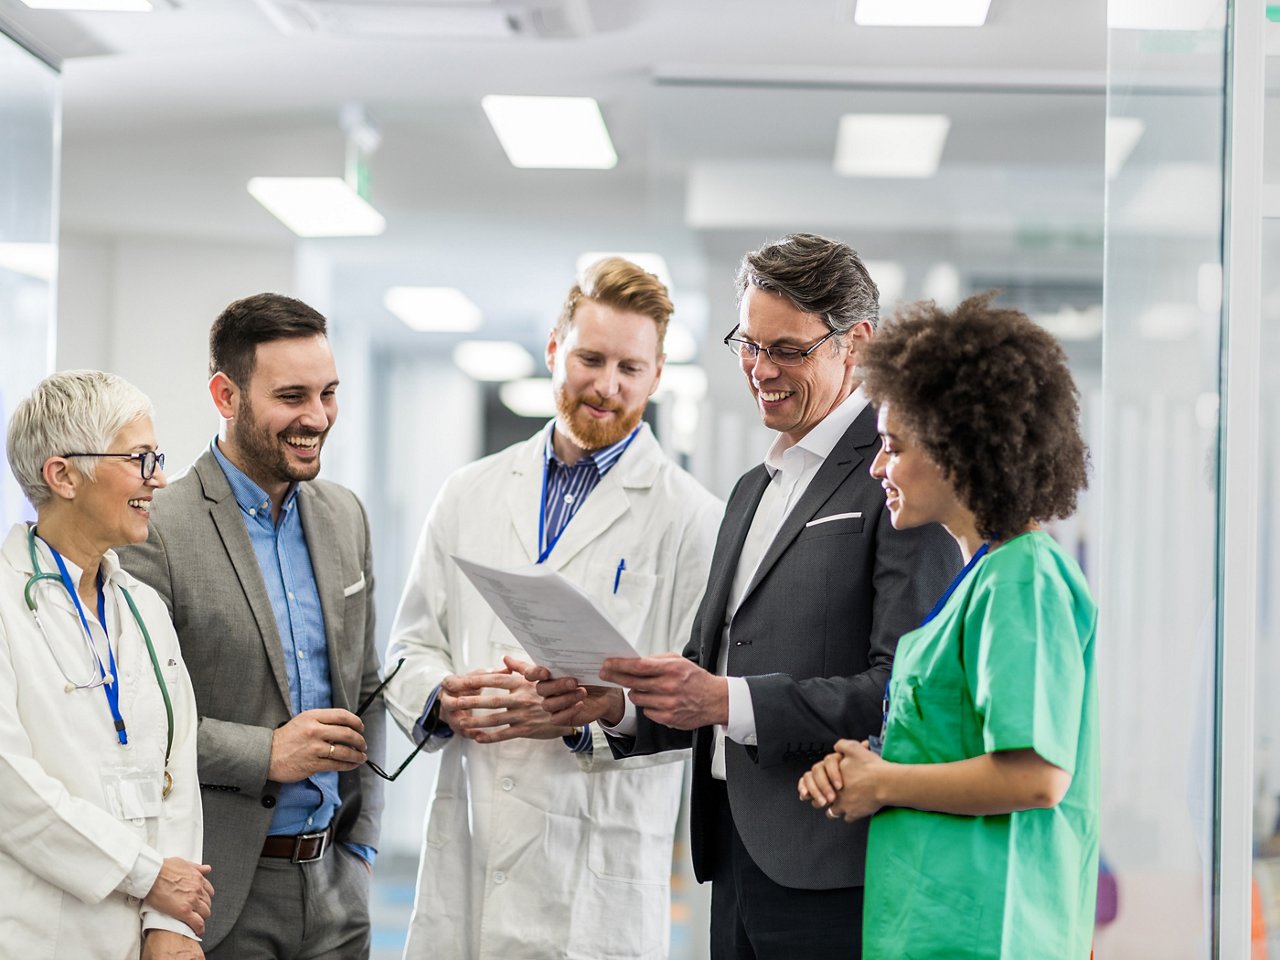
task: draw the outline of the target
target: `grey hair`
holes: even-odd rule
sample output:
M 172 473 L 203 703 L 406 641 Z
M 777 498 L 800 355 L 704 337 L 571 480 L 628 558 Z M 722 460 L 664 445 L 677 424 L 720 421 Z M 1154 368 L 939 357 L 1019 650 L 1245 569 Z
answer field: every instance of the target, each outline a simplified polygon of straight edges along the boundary
M 11 469 L 28 500 L 37 509 L 53 496 L 43 477 L 43 466 L 50 457 L 73 453 L 107 453 L 112 441 L 122 429 L 139 418 L 153 414 L 151 401 L 139 389 L 119 376 L 95 370 L 74 370 L 53 374 L 38 384 L 32 394 L 17 405 L 8 424 L 6 450 Z M 97 459 L 85 458 L 76 465 L 90 480 L 94 477 Z
M 740 303 L 749 286 L 779 294 L 801 311 L 817 315 L 838 335 L 846 334 L 857 322 L 869 321 L 874 329 L 879 325 L 879 291 L 855 250 L 842 242 L 811 234 L 797 233 L 768 244 L 743 256 L 736 278 L 737 298 Z

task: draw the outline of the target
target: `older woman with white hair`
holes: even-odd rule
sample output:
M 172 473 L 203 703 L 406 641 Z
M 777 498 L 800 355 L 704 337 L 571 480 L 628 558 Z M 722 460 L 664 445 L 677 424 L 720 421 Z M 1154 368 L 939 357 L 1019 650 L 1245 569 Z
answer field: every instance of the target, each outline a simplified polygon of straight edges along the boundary
M 10 466 L 37 513 L 37 524 L 15 524 L 0 548 L 0 931 L 5 956 L 112 960 L 204 957 L 198 943 L 214 892 L 201 859 L 202 821 L 196 758 L 197 721 L 194 697 L 167 609 L 157 594 L 121 569 L 111 547 L 146 540 L 151 493 L 165 484 L 147 397 L 120 377 L 94 371 L 71 371 L 47 377 L 16 409 L 8 427 L 7 453 Z

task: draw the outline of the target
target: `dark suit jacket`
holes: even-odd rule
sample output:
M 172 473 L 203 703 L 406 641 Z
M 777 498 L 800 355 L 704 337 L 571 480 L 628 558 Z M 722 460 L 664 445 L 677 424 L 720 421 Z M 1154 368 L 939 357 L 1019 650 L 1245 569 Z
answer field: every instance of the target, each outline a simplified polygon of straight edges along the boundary
M 868 406 L 850 425 L 784 522 L 766 553 L 732 621 L 728 674 L 747 677 L 757 727 L 757 745 L 751 748 L 726 739 L 727 788 L 735 826 L 756 864 L 777 884 L 800 889 L 830 889 L 863 884 L 866 823 L 833 822 L 796 798 L 798 778 L 842 738 L 862 739 L 881 730 L 883 692 L 899 637 L 917 626 L 963 564 L 956 544 L 939 525 L 895 532 L 879 482 L 870 476 L 869 467 L 879 447 L 875 411 Z M 684 656 L 714 672 L 731 588 L 747 533 L 770 476 L 762 464 L 741 477 L 730 497 L 714 551 L 709 582 Z M 701 881 L 712 874 L 715 803 L 710 803 L 712 728 L 681 732 L 649 721 L 639 710 L 637 737 L 610 739 L 615 753 L 624 757 L 693 745 L 691 836 L 695 871 Z M 861 515 L 809 525 L 811 520 L 851 513 Z
M 273 730 L 292 716 L 282 644 L 254 551 L 229 482 L 211 451 L 205 451 L 189 469 L 155 494 L 147 543 L 117 551 L 124 568 L 157 591 L 169 607 L 194 688 L 199 716 L 198 759 L 204 814 L 204 853 L 216 893 L 203 941 L 205 950 L 218 946 L 240 915 L 274 810 L 280 785 L 267 779 Z M 379 662 L 374 637 L 373 585 L 369 534 L 365 510 L 352 492 L 336 484 L 318 480 L 300 484 L 298 506 L 320 597 L 329 654 L 333 706 L 353 710 L 378 683 Z M 335 820 L 335 840 L 377 847 L 383 783 L 366 767 L 339 776 L 340 807 Z M 370 756 L 380 761 L 384 743 L 384 712 L 378 709 L 363 717 Z

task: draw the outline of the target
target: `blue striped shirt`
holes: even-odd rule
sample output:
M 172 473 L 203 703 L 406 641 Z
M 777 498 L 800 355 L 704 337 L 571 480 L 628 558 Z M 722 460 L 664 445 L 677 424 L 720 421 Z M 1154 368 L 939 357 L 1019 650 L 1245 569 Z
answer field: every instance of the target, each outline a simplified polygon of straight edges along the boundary
M 544 450 L 546 478 L 542 508 L 542 541 L 539 545 L 540 563 L 550 554 L 556 542 L 586 498 L 618 460 L 639 431 L 638 427 L 617 443 L 586 454 L 571 466 L 561 463 L 555 454 L 553 441 L 555 425 L 553 421 L 547 431 Z

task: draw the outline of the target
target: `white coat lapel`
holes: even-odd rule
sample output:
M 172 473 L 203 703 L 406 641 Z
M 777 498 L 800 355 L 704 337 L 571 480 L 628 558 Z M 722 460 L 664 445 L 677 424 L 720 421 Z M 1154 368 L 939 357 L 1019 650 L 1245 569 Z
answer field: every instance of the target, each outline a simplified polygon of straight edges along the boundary
M 535 564 L 539 553 L 538 537 L 540 504 L 544 457 L 545 431 L 541 431 L 516 450 L 504 504 L 516 539 L 523 550 L 526 563 Z

